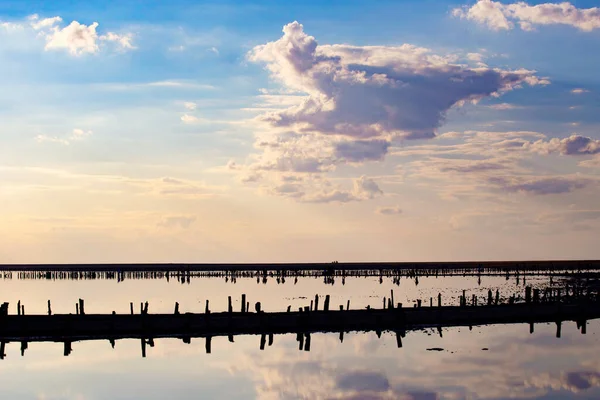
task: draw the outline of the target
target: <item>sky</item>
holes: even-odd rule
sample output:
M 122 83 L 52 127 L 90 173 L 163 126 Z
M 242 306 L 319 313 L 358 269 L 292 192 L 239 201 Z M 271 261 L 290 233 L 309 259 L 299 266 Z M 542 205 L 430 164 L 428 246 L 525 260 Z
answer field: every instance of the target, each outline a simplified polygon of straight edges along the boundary
M 600 9 L 593 0 L 561 3 L 489 1 L 218 1 L 0 1 L 0 263 L 155 262 L 289 262 L 568 259 L 599 258 L 600 199 Z

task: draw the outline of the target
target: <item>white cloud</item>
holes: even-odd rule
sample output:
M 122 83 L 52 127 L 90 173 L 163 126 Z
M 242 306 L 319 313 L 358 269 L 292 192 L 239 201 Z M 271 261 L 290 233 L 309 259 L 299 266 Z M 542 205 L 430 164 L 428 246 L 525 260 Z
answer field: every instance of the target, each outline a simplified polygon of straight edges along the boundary
M 37 135 L 35 139 L 40 143 L 46 142 L 63 144 L 64 145 L 69 145 L 75 141 L 80 141 L 92 135 L 94 133 L 90 130 L 86 131 L 78 128 L 72 130 L 71 134 L 62 136 L 51 136 L 43 134 Z
M 581 9 L 568 2 L 556 3 L 544 3 L 532 6 L 524 2 L 509 4 L 504 4 L 500 2 L 491 0 L 480 0 L 471 7 L 466 6 L 452 10 L 454 16 L 475 21 L 485 25 L 494 30 L 508 30 L 513 29 L 516 23 L 522 29 L 528 31 L 533 30 L 536 25 L 551 25 L 556 24 L 569 25 L 583 31 L 590 31 L 600 28 L 600 8 L 596 7 L 587 9 Z
M 133 36 L 131 33 L 123 34 L 117 34 L 113 32 L 108 32 L 107 34 L 99 37 L 100 40 L 109 42 L 113 42 L 117 44 L 121 50 L 129 50 L 137 48 L 132 44 Z
M 187 124 L 190 124 L 198 122 L 198 117 L 191 115 L 187 114 L 183 114 L 185 115 L 181 116 L 181 121 Z
M 96 30 L 98 26 L 97 22 L 92 23 L 91 25 L 87 26 L 76 21 L 72 21 L 69 25 L 61 29 L 57 27 L 53 26 L 50 32 L 46 34 L 46 38 L 47 42 L 45 48 L 46 50 L 57 49 L 66 49 L 73 55 L 80 55 L 86 53 L 96 53 L 99 49 L 97 44 L 98 36 Z
M 576 88 L 572 90 L 571 89 L 571 93 L 576 94 L 580 94 L 587 93 L 590 91 L 582 88 Z
M 187 110 L 192 111 L 196 110 L 197 106 L 197 104 L 193 102 L 184 102 L 184 106 Z
M 543 140 L 527 143 L 524 147 L 534 152 L 541 154 L 546 154 L 557 153 L 563 155 L 589 155 L 600 154 L 600 140 L 574 134 L 567 138 L 562 139 L 554 138 L 547 141 Z
M 512 71 L 487 68 L 472 68 L 455 63 L 457 57 L 452 55 L 443 56 L 432 54 L 430 50 L 406 44 L 394 47 L 378 46 L 318 45 L 315 38 L 306 34 L 301 24 L 293 22 L 283 28 L 284 35 L 279 40 L 255 47 L 249 54 L 250 61 L 265 63 L 272 76 L 289 88 L 309 94 L 300 105 L 263 115 L 261 119 L 276 127 L 290 127 L 298 130 L 316 132 L 325 135 L 340 135 L 361 139 L 373 137 L 396 136 L 407 138 L 431 138 L 438 127 L 443 123 L 445 114 L 452 106 L 471 102 L 517 88 L 526 83 L 532 85 L 549 83 L 536 77 L 533 72 L 523 69 Z

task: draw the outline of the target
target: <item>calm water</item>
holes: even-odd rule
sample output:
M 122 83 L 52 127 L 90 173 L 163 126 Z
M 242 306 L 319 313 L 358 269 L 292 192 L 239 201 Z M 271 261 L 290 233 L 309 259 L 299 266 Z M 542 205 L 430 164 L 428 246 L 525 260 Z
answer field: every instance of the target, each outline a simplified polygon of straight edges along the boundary
M 22 358 L 19 343 L 7 344 L 5 360 L 0 361 L 0 394 L 6 399 L 255 399 L 542 399 L 600 399 L 600 322 L 588 321 L 587 335 L 582 335 L 573 323 L 563 323 L 561 339 L 555 337 L 555 325 L 538 324 L 531 335 L 527 324 L 445 329 L 441 338 L 436 331 L 409 332 L 398 350 L 394 335 L 384 333 L 379 339 L 375 333 L 349 333 L 341 344 L 337 335 L 318 334 L 312 335 L 311 352 L 300 351 L 294 335 L 276 336 L 272 346 L 260 352 L 258 336 L 236 337 L 234 344 L 221 337 L 213 339 L 212 354 L 205 354 L 204 340 L 194 339 L 190 345 L 174 339 L 157 339 L 155 347 L 147 349 L 147 358 L 141 358 L 139 339 L 117 341 L 114 351 L 108 342 L 76 342 L 70 357 L 63 357 L 62 343 L 31 343 Z M 393 289 L 395 300 L 410 306 L 418 297 L 426 303 L 440 291 L 445 304 L 456 304 L 463 289 L 483 299 L 489 287 L 506 295 L 523 291 L 523 279 L 492 277 L 467 277 L 419 278 L 419 282 L 403 278 L 398 286 L 390 280 L 374 278 L 346 279 L 345 284 L 325 285 L 322 279 L 288 279 L 285 284 L 277 284 L 272 278 L 266 285 L 251 279 L 238 279 L 236 285 L 221 279 L 194 279 L 188 284 L 162 280 L 89 281 L 0 280 L 1 300 L 11 302 L 10 312 L 14 314 L 18 299 L 25 305 L 27 314 L 45 314 L 49 298 L 54 313 L 74 313 L 77 299 L 86 299 L 86 313 L 129 313 L 129 303 L 149 302 L 149 313 L 172 312 L 175 301 L 179 302 L 181 312 L 202 312 L 208 298 L 213 312 L 227 309 L 227 295 L 233 296 L 235 309 L 240 307 L 239 298 L 244 292 L 251 304 L 260 300 L 265 311 L 282 311 L 289 305 L 296 307 L 308 305 L 315 294 L 331 294 L 331 309 L 350 300 L 352 308 L 381 307 L 382 301 Z M 527 285 L 545 285 L 547 277 L 528 277 Z

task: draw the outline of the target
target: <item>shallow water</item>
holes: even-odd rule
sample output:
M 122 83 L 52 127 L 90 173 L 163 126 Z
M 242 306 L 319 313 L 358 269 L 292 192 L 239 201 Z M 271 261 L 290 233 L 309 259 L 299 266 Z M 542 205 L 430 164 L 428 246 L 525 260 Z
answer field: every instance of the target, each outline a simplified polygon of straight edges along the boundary
M 6 350 L 7 357 L 0 361 L 0 393 L 4 399 L 195 399 L 202 398 L 237 399 L 497 399 L 600 399 L 599 321 L 588 321 L 587 335 L 582 335 L 573 323 L 563 323 L 561 339 L 555 337 L 555 324 L 537 324 L 532 335 L 527 324 L 501 325 L 467 328 L 444 328 L 442 338 L 433 330 L 408 332 L 401 348 L 397 348 L 395 336 L 384 332 L 379 339 L 375 333 L 348 333 L 341 344 L 337 334 L 312 334 L 311 351 L 299 351 L 295 335 L 275 336 L 274 344 L 261 352 L 258 336 L 235 336 L 235 343 L 229 343 L 226 337 L 212 338 L 212 354 L 206 354 L 203 339 L 192 339 L 191 345 L 175 339 L 156 339 L 154 348 L 147 348 L 147 358 L 141 357 L 139 340 L 119 340 L 113 350 L 107 341 L 75 342 L 70 356 L 63 357 L 62 343 L 31 343 L 21 358 L 19 343 L 8 343 Z M 411 306 L 418 297 L 426 306 L 430 298 L 441 292 L 444 304 L 456 304 L 463 289 L 484 299 L 488 289 L 499 289 L 503 296 L 524 291 L 524 280 L 474 276 L 434 278 L 402 279 L 399 285 L 377 277 L 347 279 L 343 286 L 338 279 L 334 285 L 324 284 L 322 278 L 288 279 L 281 285 L 271 278 L 265 285 L 253 279 L 238 279 L 236 283 L 217 278 L 191 280 L 189 284 L 163 280 L 127 280 L 123 282 L 97 280 L 55 281 L 13 279 L 0 281 L 1 300 L 10 302 L 10 313 L 15 313 L 18 299 L 25 305 L 27 314 L 46 314 L 48 298 L 54 313 L 74 313 L 77 299 L 85 299 L 86 313 L 129 313 L 129 303 L 149 302 L 150 313 L 172 312 L 176 300 L 182 312 L 202 312 L 207 298 L 212 311 L 226 311 L 228 295 L 234 298 L 234 308 L 240 308 L 240 295 L 245 292 L 251 304 L 259 300 L 266 311 L 283 311 L 289 305 L 296 307 L 309 305 L 315 294 L 331 295 L 331 309 L 350 300 L 352 308 L 379 307 L 393 289 L 395 301 Z M 526 284 L 543 287 L 549 278 L 537 276 L 527 278 Z

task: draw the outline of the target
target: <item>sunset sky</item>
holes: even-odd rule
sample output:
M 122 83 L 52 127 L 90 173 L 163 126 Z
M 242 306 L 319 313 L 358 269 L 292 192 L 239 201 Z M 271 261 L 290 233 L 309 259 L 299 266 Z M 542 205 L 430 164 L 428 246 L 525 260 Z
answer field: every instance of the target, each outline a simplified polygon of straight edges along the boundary
M 474 1 L 218 1 L 56 1 L 0 1 L 0 263 L 53 262 L 206 262 L 393 261 L 600 258 L 600 11 L 595 0 L 566 3 Z

